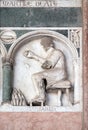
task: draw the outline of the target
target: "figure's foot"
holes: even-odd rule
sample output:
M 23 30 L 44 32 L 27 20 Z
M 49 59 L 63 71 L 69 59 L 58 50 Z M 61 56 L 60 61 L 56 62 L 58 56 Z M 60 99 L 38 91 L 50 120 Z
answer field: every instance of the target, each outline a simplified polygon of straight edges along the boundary
M 30 106 L 32 107 L 32 102 L 30 102 Z
M 39 97 L 34 99 L 30 102 L 30 106 L 36 105 L 34 106 L 38 106 L 37 105 L 39 106 L 42 105 L 40 106 L 44 106 L 44 104 L 45 100 L 43 98 Z

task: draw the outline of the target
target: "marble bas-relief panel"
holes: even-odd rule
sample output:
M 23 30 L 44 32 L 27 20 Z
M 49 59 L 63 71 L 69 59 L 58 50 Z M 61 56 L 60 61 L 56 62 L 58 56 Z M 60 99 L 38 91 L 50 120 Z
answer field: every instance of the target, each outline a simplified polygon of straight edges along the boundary
M 35 31 L 31 33 L 28 33 L 22 36 L 11 46 L 7 56 L 7 58 L 10 63 L 12 67 L 13 77 L 12 82 L 12 86 L 11 86 L 13 90 L 11 94 L 11 96 L 10 105 L 15 106 L 29 106 L 33 107 L 37 106 L 44 107 L 46 106 L 62 108 L 63 107 L 67 107 L 71 108 L 77 105 L 79 108 L 82 102 L 81 99 L 82 96 L 81 94 L 82 92 L 81 87 L 81 58 L 82 54 L 80 54 L 80 45 L 78 50 L 74 43 L 76 43 L 76 45 L 81 44 L 81 39 L 79 39 L 78 34 L 73 35 L 73 33 L 70 29 L 68 32 L 68 38 L 67 38 L 61 34 L 58 33 L 53 31 L 43 30 L 41 31 Z
M 53 51 L 54 51 L 52 47 L 48 50 L 51 52 L 44 51 L 42 46 L 40 44 L 41 42 L 41 37 L 40 39 L 29 42 L 29 43 L 22 47 L 21 48 L 16 55 L 15 61 L 14 72 L 14 87 L 21 90 L 24 94 L 26 98 L 29 103 L 38 95 L 39 91 L 39 87 L 36 82 L 35 85 L 33 84 L 34 80 L 40 80 L 40 84 L 42 79 L 34 79 L 38 77 L 34 77 L 38 75 L 41 75 L 37 78 L 42 77 L 42 73 L 45 73 L 44 79 L 49 80 L 50 83 L 48 84 L 54 84 L 59 81 L 64 85 L 63 80 L 64 82 L 66 77 L 67 78 L 65 75 L 66 71 L 65 68 L 65 59 L 63 59 L 64 61 L 59 61 L 64 63 L 58 63 L 59 59 L 57 56 L 58 56 L 58 53 L 59 52 L 55 52 L 56 54 L 52 54 L 54 53 Z M 54 69 L 53 66 L 51 69 L 50 67 L 47 69 L 43 69 L 42 65 L 45 61 L 50 59 L 50 56 L 47 60 L 48 55 L 51 55 L 52 55 L 52 62 L 56 62 L 51 64 L 55 64 L 57 65 L 54 65 Z M 50 96 L 48 95 L 48 99 L 49 101 L 49 97 L 50 97 L 54 99 L 56 101 L 51 102 L 51 103 L 52 106 L 54 102 L 55 105 L 58 105 L 57 101 L 57 91 L 53 93 L 53 94 L 49 92 Z M 35 57 L 36 55 L 38 59 L 36 60 L 32 58 L 30 53 L 34 53 Z M 58 70 L 58 69 L 56 69 L 55 73 L 54 70 L 55 68 L 59 68 L 57 67 L 59 66 L 60 69 L 62 69 L 60 73 Z M 68 60 L 71 60 L 67 63 L 72 63 L 71 58 L 68 58 Z M 55 91 L 52 89 L 59 89 L 59 85 L 58 88 L 52 88 L 51 86 L 52 91 Z M 43 91 L 41 89 L 40 95 L 42 95 Z M 58 65 L 57 64 L 62 64 L 63 68 L 60 67 L 61 65 Z M 70 56 L 69 52 L 68 51 L 68 56 Z M 45 38 L 46 41 L 46 37 L 45 36 L 42 40 Z M 67 82 L 68 86 L 70 86 L 69 82 L 68 84 Z M 65 49 L 66 48 L 64 46 L 63 49 Z M 38 62 L 39 58 L 41 58 L 40 61 L 39 60 Z M 46 79 L 47 77 L 51 79 Z M 55 77 L 56 81 L 54 81 L 54 79 Z M 43 100 L 45 100 L 45 96 L 44 99 L 40 99 Z M 60 40 L 59 43 L 59 44 L 61 44 Z M 51 54 L 47 54 L 47 53 L 51 53 Z M 70 74 L 68 74 L 69 76 L 70 78 Z M 65 52 L 67 50 L 63 51 Z M 57 59 L 53 59 L 56 58 L 58 58 Z M 73 80 L 71 79 L 70 79 L 68 80 Z M 55 83 L 51 83 L 54 82 L 56 82 Z M 50 105 L 50 102 L 48 101 L 49 103 Z M 51 43 L 51 38 L 50 41 Z M 27 53 L 29 54 L 24 54 Z M 72 67 L 71 70 L 72 72 Z M 56 99 L 55 96 L 56 94 Z M 49 39 L 48 37 L 47 39 Z M 56 42 L 58 41 L 54 41 Z M 51 48 L 52 50 L 50 50 Z M 43 60 L 44 58 L 44 62 Z M 50 78 L 49 76 L 50 74 Z M 47 80 L 46 82 L 48 82 Z M 47 103 L 46 105 L 48 105 Z M 61 53 L 61 50 L 60 51 Z M 53 56 L 54 55 L 54 58 Z

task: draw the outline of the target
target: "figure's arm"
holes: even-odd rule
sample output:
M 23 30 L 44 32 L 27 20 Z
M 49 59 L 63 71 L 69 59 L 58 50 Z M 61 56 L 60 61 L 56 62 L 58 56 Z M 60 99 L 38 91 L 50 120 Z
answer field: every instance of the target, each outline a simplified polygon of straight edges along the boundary
M 59 51 L 55 49 L 54 49 L 51 54 L 48 55 L 45 62 L 42 64 L 42 68 L 47 69 L 54 68 L 54 67 L 62 56 L 62 53 Z
M 40 62 L 41 64 L 45 62 L 45 59 L 39 56 L 32 51 L 30 50 L 24 52 L 24 56 L 31 59 L 35 59 L 35 60 Z

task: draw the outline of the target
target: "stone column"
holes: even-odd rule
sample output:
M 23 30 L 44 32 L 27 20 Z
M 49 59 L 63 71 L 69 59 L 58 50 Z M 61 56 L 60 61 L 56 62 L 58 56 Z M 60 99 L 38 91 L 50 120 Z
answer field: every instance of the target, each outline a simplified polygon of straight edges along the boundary
M 74 86 L 74 102 L 75 104 L 79 102 L 80 102 L 80 74 L 79 70 L 80 72 L 79 67 L 80 67 L 77 59 L 74 59 L 73 63 L 74 61 L 73 65 L 74 63 L 74 83 L 75 81 Z
M 10 63 L 9 62 L 5 62 L 4 64 L 3 62 L 3 88 L 2 92 L 3 90 L 2 95 L 2 100 L 3 102 L 7 102 L 11 100 L 12 86 L 12 67 Z

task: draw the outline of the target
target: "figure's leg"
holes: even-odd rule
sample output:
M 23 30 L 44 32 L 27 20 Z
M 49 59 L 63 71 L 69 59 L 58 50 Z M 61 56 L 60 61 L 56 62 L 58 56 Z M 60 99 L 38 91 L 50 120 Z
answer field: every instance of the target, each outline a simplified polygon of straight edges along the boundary
M 39 95 L 39 92 L 38 85 L 39 87 L 38 83 L 37 76 L 33 74 L 31 78 L 33 83 L 34 88 L 37 95 Z
M 41 76 L 37 74 L 33 74 L 32 77 L 32 81 L 35 88 L 35 90 L 37 94 L 38 96 L 39 94 L 40 84 L 42 80 Z
M 35 88 L 37 92 L 37 96 L 35 97 L 34 101 L 41 102 L 42 107 L 45 100 L 45 87 L 42 73 L 37 73 L 32 75 L 32 80 Z

